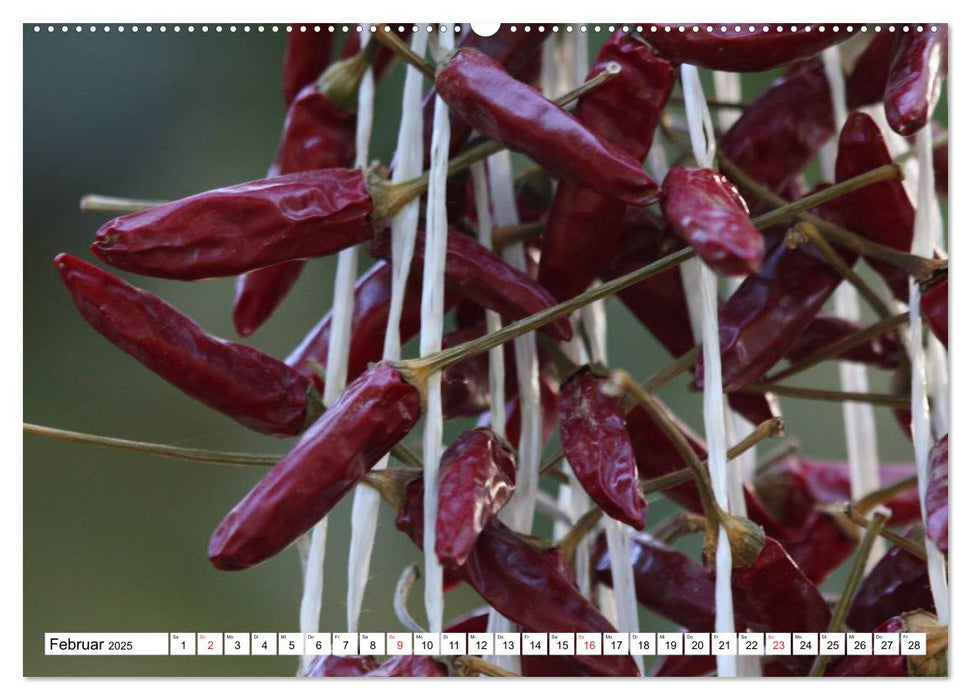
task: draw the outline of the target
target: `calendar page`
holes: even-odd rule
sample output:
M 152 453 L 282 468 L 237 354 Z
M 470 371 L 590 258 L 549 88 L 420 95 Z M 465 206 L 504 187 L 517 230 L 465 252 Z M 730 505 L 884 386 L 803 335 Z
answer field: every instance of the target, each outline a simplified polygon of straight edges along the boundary
M 332 677 L 928 677 L 948 675 L 948 432 L 948 24 L 702 22 L 390 23 L 364 5 L 358 22 L 328 21 L 327 8 L 301 22 L 30 22 L 23 23 L 23 676 Z

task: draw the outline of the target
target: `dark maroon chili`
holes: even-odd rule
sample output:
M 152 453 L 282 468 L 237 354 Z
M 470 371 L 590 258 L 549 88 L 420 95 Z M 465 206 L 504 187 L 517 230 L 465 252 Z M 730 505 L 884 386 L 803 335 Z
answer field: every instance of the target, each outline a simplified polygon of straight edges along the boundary
M 709 32 L 702 25 L 697 32 L 679 24 L 652 24 L 651 30 L 641 33 L 645 40 L 653 46 L 662 57 L 677 63 L 687 63 L 714 70 L 733 72 L 760 72 L 813 56 L 828 47 L 850 38 L 850 33 L 833 32 L 833 25 L 807 25 L 796 32 L 765 32 L 761 25 L 750 28 L 746 25 L 735 28 L 732 23 L 725 23 L 729 30 L 721 33 L 715 25 Z
M 308 408 L 308 393 L 312 392 L 310 382 L 283 363 L 255 349 L 209 335 L 193 321 L 153 294 L 136 288 L 111 274 L 68 254 L 60 254 L 55 259 L 55 264 L 82 317 L 105 338 L 186 394 L 254 430 L 277 436 L 298 435 L 317 414 Z
M 327 95 L 323 94 L 315 82 L 303 88 L 289 108 L 284 123 L 283 131 L 274 160 L 267 177 L 321 169 L 349 167 L 353 164 L 355 152 L 356 114 L 337 108 Z
M 614 61 L 621 67 L 620 76 L 580 99 L 574 113 L 578 120 L 599 136 L 641 161 L 646 157 L 663 108 L 669 98 L 676 72 L 667 61 L 655 57 L 646 45 L 619 29 L 603 45 L 588 76 L 590 80 Z M 564 300 L 580 294 L 590 285 L 610 259 L 617 241 L 623 233 L 624 204 L 569 181 L 563 181 L 558 185 L 553 205 L 543 233 L 543 251 L 540 260 L 539 282 L 559 299 Z
M 715 585 L 712 571 L 682 552 L 667 546 L 645 533 L 636 532 L 630 534 L 630 561 L 633 571 L 635 591 L 638 602 L 648 609 L 692 631 L 710 631 L 714 629 L 715 609 Z M 592 568 L 598 580 L 605 585 L 613 586 L 610 557 L 605 536 L 601 535 L 597 540 L 591 555 Z
M 771 85 L 767 91 L 744 110 L 739 118 L 723 137 L 718 145 L 726 157 L 744 172 L 769 190 L 780 193 L 812 162 L 821 147 L 830 140 L 835 132 L 835 125 L 829 87 L 821 63 L 814 60 L 799 63 L 791 67 Z M 754 208 L 759 200 L 749 195 L 748 202 Z
M 820 313 L 806 328 L 784 357 L 794 364 L 809 356 L 816 351 L 864 329 L 865 325 L 859 322 Z M 890 331 L 848 349 L 834 359 L 860 363 L 883 369 L 895 369 L 899 363 L 903 352 L 895 335 Z
M 294 30 L 287 34 L 282 74 L 282 82 L 285 106 L 289 106 L 304 87 L 315 81 L 330 63 L 333 55 L 333 35 L 326 31 L 316 32 L 308 27 L 308 31 Z
M 583 677 L 591 675 L 585 667 L 576 661 L 576 657 L 566 656 L 555 656 L 525 655 L 520 657 L 521 675 L 525 677 L 552 677 L 556 678 L 571 677 Z
M 926 562 L 895 545 L 881 558 L 863 580 L 848 612 L 847 623 L 851 629 L 864 632 L 872 629 L 888 618 L 915 609 L 935 610 L 931 591 Z M 919 537 L 920 528 L 913 528 L 907 534 L 908 538 Z
M 926 525 L 927 537 L 936 544 L 940 551 L 946 555 L 948 551 L 948 522 L 949 502 L 948 498 L 949 484 L 948 435 L 944 435 L 935 445 L 931 452 L 930 459 L 930 472 L 925 501 L 927 512 Z
M 491 519 L 495 517 L 512 496 L 516 482 L 516 463 L 512 448 L 487 427 L 462 432 L 442 455 L 439 470 L 439 504 L 436 525 L 436 553 L 443 566 L 458 567 L 465 563 L 479 535 Z
M 849 557 L 856 548 L 857 542 L 846 533 L 829 514 L 814 511 L 798 528 L 785 528 L 777 538 L 784 546 L 788 554 L 807 578 L 814 584 L 819 585 Z M 761 524 L 758 518 L 752 518 Z
M 454 229 L 448 232 L 445 271 L 446 285 L 451 293 L 498 313 L 511 320 L 518 320 L 556 304 L 555 298 L 532 278 L 511 266 L 507 262 L 472 238 Z M 372 256 L 387 260 L 391 258 L 390 232 L 385 231 L 373 240 Z M 553 336 L 562 340 L 568 340 L 573 336 L 569 319 L 562 318 L 543 327 Z M 418 232 L 416 240 L 411 274 L 420 275 L 424 265 L 425 238 L 423 232 Z
M 240 275 L 236 278 L 234 302 L 232 311 L 234 327 L 239 335 L 245 337 L 251 335 L 263 325 L 275 311 L 295 284 L 306 263 L 300 259 L 273 265 Z
M 914 228 L 915 210 L 901 182 L 883 181 L 850 193 L 837 200 L 841 211 L 850 229 L 872 241 L 904 251 L 910 252 Z M 894 163 L 878 126 L 868 115 L 855 111 L 849 115 L 840 135 L 836 171 L 837 181 L 846 180 L 869 170 Z M 907 271 L 883 261 L 868 259 L 868 263 L 884 278 L 897 298 L 907 302 L 909 287 Z
M 451 620 L 443 627 L 443 632 L 448 633 L 483 633 L 487 631 L 490 612 L 489 606 L 483 606 Z
M 700 656 L 688 655 L 686 656 L 662 656 L 658 662 L 653 666 L 649 674 L 652 677 L 697 677 L 713 675 L 716 671 L 717 666 L 716 657 L 712 656 Z M 680 630 L 683 632 L 688 630 Z
M 589 367 L 584 367 L 570 377 L 561 389 L 558 405 L 559 424 L 564 453 L 580 484 L 591 498 L 606 514 L 639 530 L 644 528 L 647 506 L 639 485 L 637 467 L 631 442 L 624 420 L 624 411 L 621 396 L 606 377 Z
M 893 130 L 903 135 L 913 134 L 925 125 L 932 117 L 940 96 L 941 87 L 948 70 L 948 32 L 946 24 L 939 26 L 935 32 L 927 25 L 922 32 L 917 32 L 917 25 L 912 25 L 909 32 L 900 34 L 896 40 L 894 55 L 890 67 L 884 95 L 884 107 L 888 123 Z
M 933 166 L 935 177 L 935 188 L 940 196 L 947 198 L 949 181 L 948 175 L 949 169 L 949 158 L 948 143 L 944 142 L 934 148 L 932 154 Z M 946 132 L 935 125 L 934 132 L 935 136 L 946 135 Z
M 408 434 L 420 417 L 422 400 L 419 391 L 390 365 L 382 363 L 372 367 L 351 384 L 332 406 L 302 435 L 298 443 L 243 499 L 224 519 L 214 532 L 209 545 L 209 559 L 217 569 L 230 570 L 249 568 L 277 554 L 326 515 L 380 459 Z
M 868 655 L 864 656 L 846 656 L 833 660 L 826 669 L 825 675 L 832 677 L 905 677 L 909 675 L 906 657 L 902 655 L 885 656 L 881 655 Z M 895 617 L 885 621 L 872 629 L 873 633 L 897 633 L 907 631 L 901 618 Z
M 355 677 L 364 676 L 379 667 L 377 662 L 372 656 L 348 656 L 327 655 L 323 656 L 316 656 L 306 669 L 305 677 Z
M 407 656 L 393 656 L 375 669 L 364 675 L 371 677 L 445 677 L 449 675 L 447 666 L 430 656 Z
M 668 172 L 662 184 L 662 210 L 673 232 L 693 247 L 712 270 L 723 275 L 745 275 L 758 272 L 763 258 L 765 245 L 761 233 L 751 222 L 745 200 L 725 176 L 707 168 L 676 166 Z
M 443 412 L 446 419 L 478 415 L 489 408 L 491 404 L 491 388 L 489 382 L 489 355 L 481 352 L 443 370 L 441 385 Z M 458 329 L 447 334 L 442 339 L 442 348 L 448 348 L 481 337 L 484 332 L 484 325 L 476 325 Z
M 263 179 L 198 194 L 114 219 L 100 228 L 92 250 L 97 257 L 117 267 L 149 276 L 186 280 L 235 275 L 284 261 L 326 256 L 367 240 L 373 235 L 370 217 L 373 207 L 363 171 L 334 168 Z
M 606 196 L 637 206 L 645 206 L 657 200 L 658 188 L 637 160 L 599 137 L 567 111 L 545 98 L 538 90 L 513 78 L 501 64 L 475 49 L 458 49 L 436 75 L 436 92 L 455 113 L 480 133 L 528 156 L 555 175 L 589 187 Z
M 481 533 L 465 565 L 452 569 L 488 603 L 506 618 L 533 632 L 616 632 L 613 627 L 545 552 L 539 550 L 494 518 Z M 396 520 L 396 527 L 421 548 L 423 540 L 423 487 L 420 478 L 408 484 L 405 503 Z M 636 676 L 638 672 L 631 656 L 579 656 L 575 659 L 593 675 L 612 676 Z
M 948 345 L 948 298 L 948 279 L 946 279 L 921 293 L 921 312 L 931 330 L 947 349 Z
M 392 68 L 396 57 L 395 52 L 383 45 L 378 48 L 377 54 L 372 63 L 372 69 L 375 81 L 379 81 L 387 76 Z M 356 56 L 361 50 L 360 33 L 352 32 L 348 36 L 341 50 L 340 59 L 346 59 Z M 406 41 L 410 39 L 411 25 L 390 25 L 395 33 Z M 398 26 L 405 26 L 405 31 L 398 31 Z
M 883 101 L 890 66 L 894 53 L 895 35 L 884 32 L 873 36 L 866 48 L 857 59 L 845 82 L 847 107 L 851 110 Z

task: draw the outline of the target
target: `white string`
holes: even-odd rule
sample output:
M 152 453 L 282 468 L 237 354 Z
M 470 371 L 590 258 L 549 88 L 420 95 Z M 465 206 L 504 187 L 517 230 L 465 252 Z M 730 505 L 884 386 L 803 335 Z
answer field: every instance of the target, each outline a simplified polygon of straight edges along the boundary
M 708 468 L 715 498 L 721 508 L 728 510 L 727 479 L 727 441 L 718 328 L 717 301 L 717 279 L 714 273 L 697 259 L 693 259 L 682 265 L 682 277 L 686 292 L 693 326 L 700 326 L 704 372 L 703 410 L 706 440 L 708 448 Z M 715 146 L 714 131 L 697 68 L 683 63 L 681 73 L 686 113 L 693 154 L 699 166 L 711 168 L 714 162 Z M 735 631 L 731 583 L 732 559 L 730 544 L 724 527 L 719 529 L 716 553 L 716 608 L 715 631 L 730 633 Z M 716 656 L 719 677 L 738 675 L 735 656 Z
M 380 508 L 380 494 L 370 487 L 360 485 L 355 488 L 352 506 L 350 547 L 348 556 L 347 631 L 354 634 L 357 630 L 369 575 Z M 420 209 L 420 202 L 416 198 L 391 219 L 392 263 L 392 291 L 384 343 L 384 358 L 399 359 L 401 351 L 400 324 L 406 286 L 412 259 Z M 423 161 L 422 106 L 422 75 L 415 67 L 407 66 L 402 101 L 402 118 L 399 128 L 396 165 L 391 179 L 396 182 L 415 177 L 421 173 Z M 412 39 L 412 48 L 420 57 L 426 54 L 427 32 L 415 32 Z M 388 458 L 386 454 L 373 469 L 380 470 L 387 468 Z
M 715 95 L 718 101 L 724 103 L 742 103 L 742 86 L 740 74 L 731 72 L 713 71 L 713 76 Z M 723 134 L 729 130 L 741 115 L 741 109 L 731 109 L 720 107 L 717 112 L 717 120 L 719 128 Z

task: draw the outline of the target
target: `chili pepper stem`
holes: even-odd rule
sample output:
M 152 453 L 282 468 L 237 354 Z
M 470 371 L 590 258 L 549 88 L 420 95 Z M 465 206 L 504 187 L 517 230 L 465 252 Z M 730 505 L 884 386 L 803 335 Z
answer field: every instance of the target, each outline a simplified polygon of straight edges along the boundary
M 878 534 L 888 518 L 888 514 L 885 510 L 874 514 L 859 545 L 850 571 L 838 602 L 831 618 L 827 631 L 831 633 L 837 633 L 843 630 L 848 612 L 862 580 L 872 547 Z M 825 655 L 821 655 L 816 657 L 809 673 L 809 677 L 820 677 L 824 673 L 830 657 Z
M 801 447 L 799 441 L 794 439 L 789 441 L 781 448 L 761 460 L 755 470 L 755 475 L 758 476 L 783 460 L 798 453 Z
M 367 70 L 372 64 L 377 56 L 380 46 L 379 42 L 369 41 L 356 55 L 334 63 L 322 73 L 317 82 L 317 91 L 326 97 L 330 103 L 342 111 L 349 113 L 357 113 L 358 92 L 361 82 Z
M 880 528 L 878 534 L 893 544 L 900 547 L 921 560 L 926 562 L 927 556 L 925 548 L 920 544 L 898 534 L 885 526 Z M 860 513 L 852 503 L 848 503 L 839 508 L 839 514 L 846 517 L 851 522 L 855 525 L 866 528 L 870 525 L 871 520 Z
M 406 488 L 408 483 L 421 476 L 421 470 L 410 468 L 404 468 L 386 469 L 377 471 L 371 470 L 362 477 L 362 483 L 374 488 L 389 505 L 397 511 L 401 510 L 406 503 Z
M 391 26 L 387 24 L 379 24 L 372 36 L 379 42 L 392 51 L 403 60 L 418 70 L 431 81 L 435 81 L 436 70 L 434 66 L 412 50 L 410 46 L 391 30 Z
M 674 378 L 694 366 L 701 350 L 700 346 L 696 346 L 666 366 L 657 371 L 641 384 L 642 388 L 648 393 L 654 394 Z
M 467 676 L 482 675 L 494 677 L 520 677 L 519 675 L 501 668 L 476 656 L 459 656 L 453 658 L 452 662 L 456 670 L 460 675 Z
M 894 408 L 908 408 L 910 404 L 909 398 L 890 394 L 835 391 L 814 389 L 802 387 L 794 387 L 764 382 L 755 382 L 744 387 L 739 390 L 746 393 L 765 393 L 770 392 L 780 395 L 819 401 L 840 402 L 850 401 Z
M 414 619 L 410 614 L 407 608 L 407 602 L 409 594 L 415 583 L 421 577 L 420 568 L 416 563 L 404 569 L 396 585 L 394 596 L 394 611 L 398 620 L 406 630 L 415 633 L 427 632 Z
M 682 512 L 669 517 L 658 526 L 652 534 L 654 538 L 669 546 L 674 544 L 683 537 L 692 534 L 705 531 L 708 522 L 701 516 L 690 512 Z
M 142 199 L 137 199 L 94 194 L 87 194 L 80 199 L 80 209 L 84 212 L 132 213 L 145 210 L 166 203 L 166 200 Z
M 594 507 L 581 516 L 567 533 L 559 541 L 557 545 L 566 563 L 572 569 L 574 564 L 577 548 L 582 541 L 594 528 L 604 514 L 601 508 Z
M 893 498 L 902 493 L 916 487 L 918 482 L 916 476 L 905 478 L 874 491 L 856 501 L 853 507 L 856 512 L 862 515 L 866 515 L 878 505 L 882 505 Z

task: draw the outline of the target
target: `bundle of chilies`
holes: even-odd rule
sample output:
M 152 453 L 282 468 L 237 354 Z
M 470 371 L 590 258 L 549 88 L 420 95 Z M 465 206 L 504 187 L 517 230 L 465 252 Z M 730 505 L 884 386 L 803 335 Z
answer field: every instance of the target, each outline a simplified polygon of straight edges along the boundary
M 366 243 L 375 262 L 354 287 L 347 388 L 325 412 L 320 400 L 333 320 L 329 312 L 283 362 L 247 346 L 213 337 L 158 297 L 68 253 L 55 263 L 80 313 L 100 334 L 182 391 L 255 431 L 299 440 L 218 525 L 209 542 L 209 559 L 220 570 L 244 570 L 277 555 L 322 519 L 360 482 L 374 486 L 397 512 L 396 527 L 422 548 L 423 488 L 419 463 L 369 474 L 373 466 L 405 440 L 422 417 L 428 372 L 443 371 L 444 415 L 450 419 L 489 416 L 490 390 L 483 308 L 540 335 L 545 441 L 558 423 L 563 453 L 597 511 L 635 528 L 630 560 L 639 604 L 690 631 L 712 631 L 715 617 L 714 565 L 708 548 L 699 560 L 647 532 L 650 484 L 669 479 L 663 490 L 708 537 L 731 517 L 711 506 L 710 485 L 692 466 L 707 457 L 706 444 L 654 397 L 642 395 L 609 368 L 571 365 L 558 345 L 576 334 L 563 303 L 579 299 L 596 283 L 638 279 L 617 288 L 619 299 L 651 335 L 703 385 L 703 361 L 691 356 L 695 343 L 679 269 L 672 265 L 641 273 L 676 256 L 698 255 L 717 274 L 745 278 L 718 310 L 723 386 L 732 407 L 756 425 L 778 420 L 778 406 L 766 381 L 774 370 L 832 358 L 894 373 L 909 372 L 908 355 L 896 325 L 878 329 L 827 314 L 823 307 L 861 257 L 881 276 L 893 298 L 906 304 L 912 266 L 923 262 L 921 313 L 946 348 L 948 327 L 946 263 L 909 257 L 916 215 L 878 123 L 864 110 L 837 124 L 819 51 L 845 41 L 847 102 L 855 110 L 882 103 L 889 127 L 905 137 L 930 124 L 947 68 L 947 27 L 875 34 L 822 31 L 680 31 L 659 24 L 611 35 L 598 52 L 588 79 L 608 76 L 567 110 L 534 87 L 548 31 L 517 32 L 505 25 L 491 38 L 466 32 L 457 49 L 435 65 L 425 117 L 427 151 L 434 94 L 451 109 L 449 228 L 446 257 L 446 311 L 454 310 L 455 325 L 438 356 L 394 363 L 381 361 L 393 285 L 389 217 L 425 191 L 427 178 L 391 185 L 385 169 L 353 170 L 356 90 L 367 68 L 379 79 L 392 67 L 394 41 L 347 39 L 337 61 L 329 32 L 288 34 L 283 80 L 287 114 L 276 156 L 266 178 L 213 190 L 115 218 L 100 228 L 91 250 L 99 260 L 128 272 L 183 281 L 238 275 L 233 320 L 241 336 L 255 332 L 282 302 L 308 260 Z M 499 516 L 516 489 L 518 418 L 504 430 L 481 427 L 461 432 L 441 456 L 435 550 L 449 581 L 466 583 L 492 608 L 527 632 L 614 631 L 612 623 L 582 592 L 572 564 L 574 537 L 551 543 L 507 527 Z M 833 623 L 831 606 L 818 587 L 857 550 L 861 527 L 832 506 L 850 501 L 849 467 L 789 453 L 765 467 L 744 487 L 749 518 L 735 518 L 734 611 L 739 631 L 823 632 Z M 681 62 L 732 73 L 778 70 L 778 76 L 717 141 L 722 171 L 678 163 L 657 184 L 641 165 L 664 124 L 670 147 L 678 148 L 671 96 Z M 524 155 L 535 164 L 518 182 L 522 220 L 542 237 L 530 243 L 535 265 L 524 273 L 475 240 L 475 209 L 462 158 L 486 140 Z M 913 549 L 895 545 L 863 579 L 841 628 L 863 631 L 937 629 L 926 568 Z M 318 657 L 307 675 L 447 675 L 454 668 L 427 658 Z M 890 526 L 913 528 L 900 537 L 919 545 L 922 515 L 911 464 L 881 466 L 881 474 Z M 638 675 L 631 656 L 523 657 L 525 675 Z M 935 445 L 924 519 L 929 539 L 947 553 L 947 434 Z M 939 665 L 880 656 L 832 661 L 829 675 L 904 675 L 939 670 Z M 423 242 L 418 238 L 399 329 L 404 342 L 420 332 Z M 820 184 L 804 207 L 806 171 L 826 143 L 837 139 L 836 184 Z M 589 571 L 600 585 L 611 585 L 611 567 L 603 534 L 596 541 Z M 825 236 L 830 227 L 845 235 L 830 239 L 838 260 L 791 228 L 802 219 Z M 765 666 L 765 675 L 806 675 L 814 659 L 797 655 Z M 666 660 L 654 674 L 709 674 L 714 658 L 685 663 Z M 456 623 L 453 629 L 485 630 L 487 614 Z M 946 191 L 946 144 L 934 154 Z M 516 409 L 517 378 L 506 376 L 506 397 Z M 784 200 L 785 216 L 774 216 L 772 197 Z M 856 185 L 882 168 L 891 175 Z

